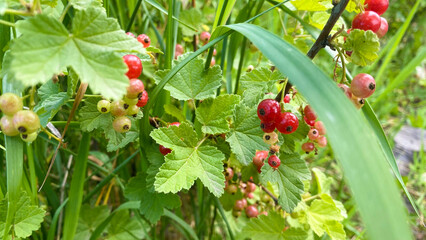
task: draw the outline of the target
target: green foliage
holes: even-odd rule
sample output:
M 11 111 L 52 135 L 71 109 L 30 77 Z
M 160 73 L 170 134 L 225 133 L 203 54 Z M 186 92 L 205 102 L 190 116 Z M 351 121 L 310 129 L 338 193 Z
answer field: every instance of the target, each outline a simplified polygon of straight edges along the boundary
M 42 209 L 36 205 L 32 204 L 29 196 L 24 192 L 23 192 L 16 203 L 16 208 L 15 206 L 16 211 L 14 214 L 13 220 L 8 230 L 5 231 L 6 223 L 6 219 L 8 212 L 10 208 L 6 198 L 3 198 L 0 202 L 0 237 L 3 237 L 5 232 L 12 238 L 12 236 L 19 238 L 26 238 L 31 236 L 32 232 L 38 230 L 40 227 L 40 225 L 44 218 L 46 212 Z
M 218 197 L 223 193 L 225 179 L 223 173 L 222 160 L 224 160 L 224 155 L 216 148 L 204 143 L 205 138 L 199 139 L 196 133 L 190 125 L 186 123 L 182 123 L 179 127 L 171 126 L 167 128 L 160 128 L 152 131 L 151 136 L 156 142 L 168 148 L 172 149 L 172 152 L 165 157 L 165 162 L 161 167 L 158 174 L 156 175 L 155 186 L 156 191 L 166 193 L 170 192 L 175 193 L 183 189 L 188 189 L 198 177 L 203 183 L 214 195 Z
M 168 82 L 164 88 L 170 92 L 171 96 L 179 100 L 202 100 L 210 97 L 214 97 L 216 93 L 216 89 L 221 86 L 221 71 L 219 66 L 215 66 L 204 71 L 204 64 L 202 59 L 195 59 L 191 61 L 184 67 Z M 156 72 L 155 77 L 156 85 L 171 71 L 169 70 L 161 70 Z M 177 64 L 185 57 L 181 56 L 179 60 L 175 60 L 174 63 Z
M 110 212 L 107 206 L 99 206 L 92 208 L 87 204 L 86 204 L 81 207 L 75 238 L 76 239 L 88 240 L 91 236 L 96 228 L 98 226 L 109 216 Z
M 130 217 L 129 211 L 122 210 L 117 212 L 112 219 L 107 229 L 107 235 L 106 239 L 111 240 L 136 240 L 144 238 L 145 234 L 143 229 L 149 228 L 145 225 L 144 225 L 134 217 Z
M 141 44 L 120 30 L 116 20 L 107 17 L 103 11 L 97 8 L 89 8 L 85 10 L 77 11 L 72 24 L 72 34 L 57 20 L 51 17 L 40 14 L 32 18 L 17 23 L 17 27 L 23 35 L 15 41 L 11 49 L 12 55 L 12 61 L 10 65 L 10 71 L 17 80 L 28 86 L 45 82 L 55 74 L 60 73 L 66 67 L 72 67 L 79 76 L 82 82 L 86 82 L 94 92 L 100 93 L 107 98 L 118 99 L 124 94 L 129 81 L 125 75 L 127 68 L 117 52 L 139 51 L 143 52 Z
M 190 9 L 182 11 L 180 14 L 179 19 L 184 22 L 191 26 L 193 28 L 190 28 L 184 25 L 180 25 L 180 26 L 182 30 L 182 34 L 186 36 L 192 36 L 201 32 L 201 23 L 202 25 L 204 19 L 202 14 L 200 10 L 196 8 L 190 8 Z M 199 31 L 200 32 L 197 32 L 193 29 L 198 29 Z
M 365 66 L 371 64 L 376 60 L 378 56 L 378 52 L 380 48 L 380 44 L 377 35 L 370 30 L 366 31 L 357 29 L 355 29 L 350 32 L 349 36 L 346 40 L 344 46 L 347 51 L 352 51 L 352 54 L 350 58 L 353 63 L 361 66 Z

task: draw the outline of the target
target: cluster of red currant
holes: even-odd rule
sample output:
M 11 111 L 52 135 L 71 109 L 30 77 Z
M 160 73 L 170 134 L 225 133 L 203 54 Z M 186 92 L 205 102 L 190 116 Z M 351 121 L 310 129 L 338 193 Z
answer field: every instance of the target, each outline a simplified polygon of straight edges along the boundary
M 377 34 L 379 38 L 383 37 L 388 31 L 388 24 L 385 18 L 380 17 L 387 9 L 389 5 L 389 0 L 366 0 L 364 4 L 364 11 L 355 16 L 352 22 L 352 29 L 360 29 L 365 31 L 370 30 Z M 348 34 L 351 30 L 350 28 Z
M 129 32 L 125 33 L 129 36 L 136 38 L 138 42 L 139 41 L 142 44 L 144 48 L 146 48 L 150 46 L 151 42 L 150 37 L 145 34 L 141 34 L 136 37 L 133 33 Z
M 309 138 L 308 142 L 304 143 L 302 146 L 302 150 L 306 152 L 307 153 L 311 152 L 315 150 L 316 154 L 317 150 L 316 146 L 323 148 L 327 145 L 327 140 L 325 136 L 326 132 L 326 130 L 322 122 L 320 121 L 315 121 L 317 120 L 317 116 L 309 105 L 306 105 L 303 112 L 304 114 L 304 119 L 307 124 L 311 127 L 310 131 L 308 133 L 308 138 Z
M 33 142 L 37 137 L 37 133 L 40 128 L 40 120 L 37 114 L 30 110 L 23 110 L 23 104 L 22 99 L 18 96 L 12 93 L 5 93 L 0 96 L 0 109 L 4 115 L 0 120 L 0 124 L 1 130 L 5 135 L 10 136 L 16 136 L 20 134 L 21 139 L 26 142 Z
M 164 155 L 164 156 L 170 153 L 171 153 L 172 149 L 164 147 L 163 145 L 159 145 L 159 149 L 160 153 Z M 174 126 L 179 127 L 180 125 L 180 123 L 178 122 L 173 122 L 169 124 L 168 123 L 168 127 L 170 126 Z
M 375 90 L 376 86 L 375 80 L 371 75 L 364 73 L 360 73 L 354 77 L 350 85 L 350 87 L 347 85 L 342 83 L 337 85 L 344 91 L 344 92 L 347 97 L 353 102 L 355 106 L 359 109 L 365 104 L 365 100 L 363 99 L 367 98 L 373 94 Z
M 126 55 L 122 57 L 124 61 L 128 67 L 128 71 L 126 74 L 129 79 L 129 85 L 127 88 L 127 93 L 123 99 L 121 100 L 111 102 L 107 100 L 100 100 L 97 105 L 98 111 L 102 113 L 111 113 L 115 118 L 113 122 L 113 127 L 115 131 L 122 133 L 129 131 L 131 127 L 131 120 L 126 116 L 131 116 L 136 117 L 139 112 L 140 108 L 146 105 L 148 100 L 148 94 L 145 89 L 142 81 L 138 79 L 142 72 L 142 64 L 140 59 L 135 55 Z

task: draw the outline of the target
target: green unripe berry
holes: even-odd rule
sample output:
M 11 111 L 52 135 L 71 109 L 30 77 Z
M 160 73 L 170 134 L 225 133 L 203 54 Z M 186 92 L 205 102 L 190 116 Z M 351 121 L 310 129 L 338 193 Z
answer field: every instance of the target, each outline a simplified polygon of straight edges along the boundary
M 0 124 L 1 130 L 5 135 L 10 136 L 15 136 L 19 134 L 18 130 L 15 127 L 13 123 L 13 117 L 5 115 L 0 120 Z
M 132 105 L 136 105 L 138 103 L 139 99 L 137 98 L 128 98 L 126 95 L 123 100 L 124 100 L 124 102 L 130 106 Z
M 113 126 L 114 130 L 120 133 L 124 133 L 129 131 L 131 127 L 131 121 L 128 117 L 124 116 L 119 116 L 121 117 L 117 117 L 113 122 Z
M 118 100 L 120 101 L 114 101 L 111 103 L 111 107 L 110 111 L 112 115 L 118 117 L 120 116 L 124 116 L 126 113 L 126 109 L 124 108 L 125 102 L 122 100 Z
M 40 120 L 37 114 L 32 111 L 28 110 L 21 110 L 16 113 L 13 117 L 13 123 L 15 127 L 20 133 L 27 134 L 35 132 L 40 128 Z
M 107 100 L 100 100 L 97 104 L 97 108 L 99 112 L 103 113 L 107 113 L 110 112 L 111 107 L 111 103 Z
M 23 109 L 23 104 L 22 99 L 18 96 L 12 93 L 4 93 L 4 94 L 0 96 L 0 110 L 6 115 L 12 116 L 17 112 Z
M 38 134 L 37 132 L 32 132 L 34 133 L 26 134 L 22 134 L 20 135 L 22 140 L 25 142 L 31 143 L 32 142 L 37 138 Z
M 136 116 L 139 112 L 140 109 L 139 108 L 137 105 L 130 105 L 126 111 L 127 111 L 126 115 L 131 116 L 137 117 Z

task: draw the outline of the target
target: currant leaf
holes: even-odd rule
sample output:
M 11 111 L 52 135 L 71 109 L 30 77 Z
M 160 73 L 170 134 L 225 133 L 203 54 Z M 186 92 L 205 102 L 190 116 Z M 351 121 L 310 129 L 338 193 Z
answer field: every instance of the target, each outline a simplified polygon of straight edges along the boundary
M 181 202 L 178 195 L 172 194 L 156 193 L 158 192 L 153 191 L 153 188 L 147 185 L 146 176 L 147 175 L 139 174 L 137 176 L 130 179 L 125 189 L 124 194 L 127 199 L 136 201 L 140 201 L 140 207 L 139 209 L 142 215 L 143 215 L 152 223 L 156 223 L 161 217 L 164 213 L 164 208 L 171 209 L 176 208 L 180 206 Z
M 102 8 L 102 0 L 72 0 L 69 2 L 75 9 L 82 10 L 91 7 Z
M 233 110 L 236 104 L 238 104 L 240 100 L 240 96 L 236 95 L 221 95 L 218 97 L 213 99 L 211 98 L 204 100 L 196 110 L 196 115 L 197 119 L 202 125 L 201 129 L 203 133 L 215 135 L 218 134 L 229 132 L 230 128 L 228 123 L 227 118 L 232 115 Z
M 226 136 L 226 140 L 230 145 L 232 151 L 236 156 L 237 160 L 243 165 L 247 165 L 252 162 L 252 158 L 254 157 L 257 150 L 264 150 L 268 149 L 268 145 L 263 141 L 263 131 L 259 128 L 260 122 L 257 116 L 256 109 L 254 108 L 249 108 L 242 104 L 236 106 L 233 114 L 231 128 L 230 132 L 228 132 Z
M 268 163 L 264 165 L 261 170 L 261 174 L 260 178 L 262 183 L 266 185 L 268 181 L 272 183 L 277 183 L 279 188 L 279 194 L 278 203 L 282 206 L 285 211 L 290 212 L 294 209 L 301 200 L 301 196 L 304 192 L 304 185 L 302 180 L 309 180 L 311 177 L 309 170 L 306 165 L 305 161 L 296 153 L 292 154 L 286 154 L 282 152 L 280 155 L 281 165 L 277 169 L 273 169 Z
M 149 229 L 148 224 L 142 224 L 142 221 L 138 221 L 135 217 L 130 217 L 129 211 L 125 210 L 121 210 L 114 214 L 111 220 L 110 224 L 108 225 L 107 232 L 108 234 L 105 239 L 112 240 L 134 240 L 143 239 L 146 237 L 143 229 Z
M 273 92 L 277 92 L 275 85 L 279 80 L 284 80 L 284 76 L 277 70 L 272 72 L 269 68 L 265 67 L 261 67 L 250 72 L 241 77 L 240 81 L 241 89 L 243 92 L 243 97 L 244 103 L 248 106 L 252 106 L 258 103 L 259 100 L 263 97 L 265 93 Z
M 84 204 L 81 208 L 79 216 L 77 229 L 76 232 L 75 239 L 81 239 L 88 240 L 97 227 L 98 226 L 109 216 L 110 212 L 107 206 L 98 206 L 93 208 L 89 205 L 88 204 Z
M 297 9 L 301 11 L 324 11 L 333 7 L 333 6 L 330 1 L 322 0 L 293 0 L 295 1 L 291 1 L 291 4 Z
M 353 63 L 362 66 L 370 65 L 372 63 L 376 60 L 378 56 L 378 52 L 380 49 L 380 43 L 378 38 L 376 34 L 371 31 L 366 31 L 357 29 L 353 29 L 350 33 L 344 44 L 345 51 L 352 51 L 350 59 Z
M 294 228 L 290 228 L 284 231 L 285 225 L 285 221 L 283 217 L 278 213 L 273 211 L 269 211 L 267 216 L 265 215 L 261 215 L 257 218 L 252 218 L 246 225 L 241 232 L 239 236 L 252 239 L 289 240 L 303 240 L 307 239 L 308 235 L 303 229 Z
M 222 78 L 221 74 L 222 72 L 219 66 L 212 67 L 205 71 L 204 68 L 204 63 L 202 59 L 193 59 L 178 72 L 175 76 L 171 78 L 165 86 L 164 89 L 170 91 L 171 96 L 179 100 L 188 100 L 192 99 L 197 100 L 202 100 L 207 98 L 216 96 L 216 89 L 221 86 L 221 82 Z M 170 70 L 161 70 L 156 72 L 154 78 L 157 85 Z M 175 65 L 184 58 L 180 58 L 174 61 Z
M 168 105 L 164 105 L 164 109 L 166 113 L 174 117 L 180 121 L 178 122 L 182 122 L 186 121 L 186 117 L 182 114 L 182 110 L 179 109 L 175 106 L 171 104 L 166 104 Z
M 79 76 L 82 82 L 88 83 L 93 92 L 100 93 L 107 98 L 118 99 L 125 94 L 128 80 L 125 75 L 127 68 L 118 52 L 137 51 L 141 52 L 145 51 L 135 39 L 125 34 L 120 28 L 116 20 L 107 17 L 104 11 L 98 8 L 89 8 L 76 12 L 72 24 L 72 33 L 68 32 L 66 28 L 55 18 L 40 14 L 17 23 L 17 28 L 23 35 L 16 40 L 11 48 L 12 58 L 9 69 L 13 76 L 17 80 L 28 86 L 46 82 L 54 74 L 60 73 L 68 66 L 72 67 Z
M 290 154 L 295 152 L 296 151 L 295 146 L 295 142 L 305 139 L 310 129 L 308 125 L 303 121 L 299 121 L 299 125 L 296 131 L 290 134 L 281 134 L 283 138 L 284 143 L 281 146 L 281 150 L 285 152 Z
M 190 8 L 190 9 L 182 11 L 179 15 L 179 19 L 183 22 L 196 29 L 197 29 L 197 26 L 202 26 L 203 23 L 205 19 L 202 13 L 199 9 L 195 8 Z M 182 34 L 186 36 L 192 36 L 199 33 L 194 31 L 194 30 L 185 26 L 186 25 L 179 24 L 182 30 Z M 198 28 L 198 30 L 203 30 L 200 28 Z
M 222 173 L 223 169 L 222 161 L 224 158 L 224 154 L 214 147 L 204 143 L 205 139 L 199 139 L 193 128 L 187 123 L 182 123 L 179 127 L 173 126 L 166 128 L 159 128 L 152 131 L 150 135 L 157 143 L 163 145 L 164 147 L 172 149 L 171 153 L 165 156 L 165 163 L 162 165 L 154 183 L 156 191 L 166 193 L 170 192 L 175 193 L 183 189 L 189 189 L 198 177 L 203 183 L 215 196 L 219 197 L 224 191 L 225 183 L 225 179 Z

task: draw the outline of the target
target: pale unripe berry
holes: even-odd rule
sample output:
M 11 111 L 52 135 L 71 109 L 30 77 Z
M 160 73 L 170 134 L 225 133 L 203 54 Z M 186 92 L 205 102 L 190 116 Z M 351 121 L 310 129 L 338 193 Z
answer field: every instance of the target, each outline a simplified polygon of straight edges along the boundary
M 263 141 L 267 144 L 271 145 L 276 143 L 278 141 L 278 137 L 277 133 L 273 132 L 269 133 L 265 133 L 263 137 Z
M 124 116 L 126 114 L 126 110 L 124 106 L 125 104 L 126 103 L 122 100 L 118 100 L 120 101 L 114 101 L 112 102 L 110 107 L 110 111 L 112 115 L 117 117 L 122 116 Z
M 318 121 L 316 122 L 315 122 L 314 126 L 316 130 L 317 128 L 319 135 L 326 135 L 326 129 L 322 121 Z
M 126 113 L 126 115 L 136 117 L 139 112 L 140 108 L 136 105 L 131 105 L 127 108 Z
M 310 142 L 307 142 L 302 145 L 302 150 L 307 153 L 308 153 L 314 150 L 315 148 L 314 144 Z
M 124 133 L 129 131 L 131 127 L 131 121 L 129 118 L 124 116 L 120 116 L 120 117 L 115 118 L 113 122 L 113 126 L 114 130 L 120 133 Z
M 126 97 L 132 99 L 136 98 L 140 98 L 142 95 L 143 90 L 144 92 L 144 85 L 142 81 L 138 79 L 134 78 L 129 80 L 129 85 L 127 88 L 127 93 Z
M 0 127 L 2 132 L 7 136 L 15 136 L 19 134 L 18 130 L 15 127 L 13 123 L 13 117 L 5 115 L 0 119 Z
M 314 128 L 310 130 L 308 134 L 308 138 L 311 140 L 314 140 L 318 138 L 319 136 L 319 131 L 316 129 Z
M 40 127 L 40 120 L 37 114 L 32 111 L 28 110 L 21 110 L 16 113 L 13 117 L 13 123 L 16 129 L 21 133 L 29 134 L 30 133 L 36 132 Z
M 228 185 L 225 189 L 225 191 L 233 195 L 238 191 L 238 189 L 237 185 L 233 184 Z
M 6 115 L 12 116 L 13 115 L 17 112 L 23 109 L 23 103 L 20 97 L 12 93 L 4 93 L 4 94 L 0 96 L 0 110 Z
M 325 147 L 327 144 L 327 140 L 325 136 L 321 136 L 316 140 L 317 142 L 319 147 Z
M 225 171 L 225 179 L 227 180 L 231 180 L 233 178 L 234 174 L 234 172 L 232 168 L 227 168 Z
M 111 103 L 107 100 L 100 100 L 97 104 L 97 108 L 99 112 L 104 113 L 108 113 L 110 111 L 111 107 Z
M 23 141 L 29 143 L 34 142 L 32 141 L 36 140 L 37 136 L 38 136 L 37 132 L 32 132 L 34 133 L 26 134 L 21 134 L 20 136 Z

